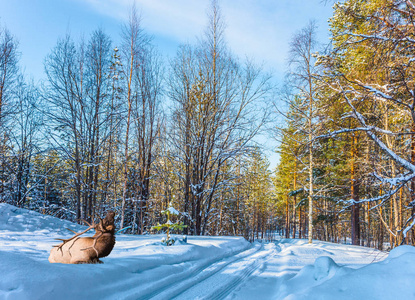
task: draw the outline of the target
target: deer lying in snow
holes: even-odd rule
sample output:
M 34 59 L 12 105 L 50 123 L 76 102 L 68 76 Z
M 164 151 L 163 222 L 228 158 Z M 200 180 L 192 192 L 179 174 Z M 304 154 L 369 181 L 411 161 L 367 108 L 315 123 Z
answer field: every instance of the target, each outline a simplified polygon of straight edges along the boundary
M 57 239 L 63 242 L 59 245 L 53 246 L 49 258 L 49 263 L 81 264 L 79 263 L 101 263 L 100 258 L 108 256 L 112 250 L 115 244 L 115 233 L 114 218 L 115 214 L 113 211 L 109 211 L 103 221 L 101 218 L 98 224 L 93 223 L 85 230 L 83 232 L 77 233 L 69 229 L 71 231 L 76 234 L 72 238 L 66 239 Z M 79 237 L 83 234 L 94 228 L 96 232 L 93 237 Z

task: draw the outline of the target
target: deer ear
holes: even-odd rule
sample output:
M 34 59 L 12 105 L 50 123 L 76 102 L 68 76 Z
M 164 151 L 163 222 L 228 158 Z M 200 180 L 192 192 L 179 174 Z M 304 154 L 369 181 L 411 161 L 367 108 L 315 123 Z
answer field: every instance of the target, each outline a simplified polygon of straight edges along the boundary
M 107 231 L 111 231 L 115 229 L 115 226 L 112 224 L 111 224 L 105 227 L 106 232 Z

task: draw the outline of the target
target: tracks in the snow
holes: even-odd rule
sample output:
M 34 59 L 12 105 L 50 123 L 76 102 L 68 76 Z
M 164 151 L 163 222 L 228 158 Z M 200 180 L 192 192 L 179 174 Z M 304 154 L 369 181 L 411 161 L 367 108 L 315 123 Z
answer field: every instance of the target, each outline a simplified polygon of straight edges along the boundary
M 237 272 L 231 277 L 229 281 L 220 285 L 215 289 L 209 293 L 205 296 L 198 298 L 201 299 L 217 300 L 224 299 L 228 295 L 240 284 L 263 265 L 263 264 L 267 259 L 265 255 L 247 264 L 247 266 L 238 272 Z
M 226 257 L 216 262 L 203 264 L 176 275 L 176 280 L 160 289 L 151 292 L 145 295 L 140 294 L 139 299 L 171 299 L 176 297 L 179 299 L 222 299 L 235 289 L 240 283 L 261 267 L 264 263 L 272 254 L 276 252 L 276 248 L 264 249 L 263 244 L 256 244 L 254 247 L 231 256 Z

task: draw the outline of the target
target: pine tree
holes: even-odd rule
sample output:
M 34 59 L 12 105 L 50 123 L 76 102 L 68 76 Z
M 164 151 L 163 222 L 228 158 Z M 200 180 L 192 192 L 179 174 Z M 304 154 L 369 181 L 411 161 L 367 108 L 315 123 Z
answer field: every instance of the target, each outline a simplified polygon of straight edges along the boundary
M 166 215 L 166 222 L 152 227 L 153 228 L 150 229 L 159 231 L 165 229 L 166 229 L 166 237 L 161 240 L 162 244 L 166 245 L 167 246 L 171 246 L 175 244 L 176 240 L 175 238 L 171 237 L 170 233 L 172 232 L 170 231 L 177 231 L 175 232 L 183 231 L 183 229 L 187 227 L 187 226 L 182 223 L 184 222 L 172 222 L 173 216 L 176 216 L 176 218 L 182 214 L 172 206 L 171 202 L 169 206 L 166 210 L 161 211 L 161 214 Z

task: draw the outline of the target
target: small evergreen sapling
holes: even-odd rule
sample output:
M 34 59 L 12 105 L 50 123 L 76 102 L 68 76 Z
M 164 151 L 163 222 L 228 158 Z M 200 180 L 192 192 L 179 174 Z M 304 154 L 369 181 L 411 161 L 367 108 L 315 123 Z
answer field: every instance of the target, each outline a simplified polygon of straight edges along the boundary
M 168 208 L 160 213 L 167 215 L 167 221 L 163 224 L 159 224 L 155 226 L 152 227 L 153 230 L 157 230 L 158 231 L 163 229 L 166 228 L 166 238 L 163 238 L 161 242 L 167 246 L 173 246 L 176 240 L 170 236 L 170 230 L 176 231 L 180 231 L 187 227 L 187 225 L 184 225 L 182 222 L 178 223 L 177 222 L 173 223 L 171 220 L 171 216 L 175 215 L 178 216 L 180 215 L 180 212 L 173 208 L 171 204 L 170 204 Z

